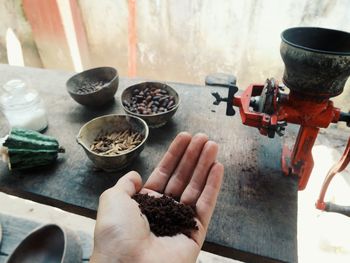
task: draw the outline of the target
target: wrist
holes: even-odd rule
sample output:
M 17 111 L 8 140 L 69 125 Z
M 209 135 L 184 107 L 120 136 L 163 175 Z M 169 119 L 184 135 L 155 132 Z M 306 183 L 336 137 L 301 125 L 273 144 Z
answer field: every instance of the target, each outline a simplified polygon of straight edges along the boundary
M 95 251 L 94 250 L 90 258 L 89 262 L 92 263 L 119 263 L 119 260 L 116 258 L 112 258 L 109 256 L 99 253 Z

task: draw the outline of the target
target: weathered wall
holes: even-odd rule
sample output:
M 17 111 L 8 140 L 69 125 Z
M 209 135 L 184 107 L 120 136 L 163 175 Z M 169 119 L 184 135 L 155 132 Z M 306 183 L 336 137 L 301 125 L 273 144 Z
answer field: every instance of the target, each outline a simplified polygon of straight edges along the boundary
M 22 45 L 23 54 L 24 58 L 24 62 L 26 66 L 41 67 L 42 65 L 32 34 L 31 27 L 27 21 L 24 15 L 22 8 L 22 0 L 0 0 L 0 63 L 8 63 L 7 59 L 6 40 L 6 32 L 8 28 L 12 28 Z
M 278 79 L 282 77 L 283 65 L 279 54 L 280 34 L 286 28 L 296 26 L 318 26 L 350 31 L 350 1 L 346 0 L 193 0 L 136 0 L 137 6 L 137 75 L 151 79 L 197 83 L 203 83 L 206 75 L 212 72 L 227 72 L 237 75 L 239 87 L 243 88 L 252 82 L 262 82 L 268 77 L 274 76 Z M 109 65 L 117 68 L 121 76 L 127 76 L 128 56 L 128 0 L 77 0 L 80 8 L 87 38 L 91 67 Z M 32 38 L 30 27 L 24 17 L 21 7 L 21 0 L 0 0 L 0 62 L 6 62 L 6 55 L 4 51 L 4 35 L 8 26 L 12 27 L 18 35 L 24 48 L 26 65 L 40 66 L 40 60 Z M 61 68 L 62 64 L 52 67 Z
M 287 0 L 283 1 L 273 0 L 188 0 L 137 0 L 137 19 L 138 51 L 137 72 L 139 76 L 157 79 L 173 80 L 194 83 L 202 83 L 206 74 L 219 71 L 231 72 L 237 75 L 240 84 L 244 86 L 253 81 L 259 82 L 270 76 L 281 77 L 283 66 L 279 55 L 280 33 L 286 28 L 296 26 L 318 26 L 327 27 L 350 31 L 350 1 L 344 0 Z M 127 1 L 114 1 L 110 0 L 100 1 L 79 1 L 82 10 L 91 51 L 92 63 L 99 64 L 109 64 L 117 66 L 123 74 L 126 74 L 127 50 Z
M 128 8 L 128 4 L 127 0 L 88 0 L 90 1 L 79 0 L 79 4 L 86 32 L 90 55 L 90 63 L 92 67 L 99 66 L 113 66 L 117 68 L 120 75 L 125 76 L 127 75 L 128 59 Z
M 350 31 L 350 1 L 344 0 L 287 0 L 283 1 L 273 0 L 170 0 L 166 1 L 156 0 L 137 0 L 137 34 L 138 40 L 137 75 L 143 77 L 154 79 L 195 83 L 203 83 L 206 75 L 212 72 L 226 72 L 236 74 L 239 86 L 243 88 L 252 82 L 263 82 L 268 77 L 274 76 L 278 79 L 282 78 L 283 64 L 279 54 L 280 34 L 286 28 L 297 26 L 318 26 Z M 92 61 L 92 65 L 102 65 L 107 64 L 117 67 L 122 75 L 127 75 L 127 0 L 121 1 L 104 0 L 79 1 L 82 10 L 89 42 Z M 335 100 L 339 103 L 344 104 L 344 99 L 350 92 L 346 91 L 341 97 Z

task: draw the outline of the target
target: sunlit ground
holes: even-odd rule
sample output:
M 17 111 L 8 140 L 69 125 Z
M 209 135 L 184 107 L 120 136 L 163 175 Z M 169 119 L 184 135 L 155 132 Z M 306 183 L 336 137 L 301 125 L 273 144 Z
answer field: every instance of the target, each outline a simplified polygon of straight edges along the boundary
M 313 171 L 308 184 L 306 190 L 299 192 L 298 199 L 298 252 L 299 262 L 350 262 L 350 218 L 340 214 L 324 212 L 316 209 L 315 204 L 324 178 L 331 166 L 339 160 L 340 156 L 338 152 L 324 145 L 318 145 L 313 148 L 313 153 L 315 164 Z M 340 175 L 336 175 L 332 181 L 328 189 L 325 201 L 331 201 L 343 205 L 350 205 L 350 188 L 345 179 L 350 177 L 348 171 L 343 171 Z M 342 153 L 344 147 L 339 149 Z

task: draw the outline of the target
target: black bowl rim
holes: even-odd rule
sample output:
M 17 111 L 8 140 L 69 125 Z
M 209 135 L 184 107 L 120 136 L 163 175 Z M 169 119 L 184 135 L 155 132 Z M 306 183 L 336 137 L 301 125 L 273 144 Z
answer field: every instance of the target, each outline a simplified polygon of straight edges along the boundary
M 147 139 L 149 136 L 149 128 L 147 124 L 142 118 L 135 116 L 134 116 L 127 114 L 107 114 L 109 115 L 104 115 L 94 118 L 87 122 L 80 128 L 78 133 L 76 137 L 76 139 L 78 143 L 79 144 L 91 153 L 97 156 L 107 158 L 114 158 L 127 155 L 128 154 L 136 150 L 140 147 L 145 144 Z M 141 122 L 144 126 L 145 130 L 145 136 L 141 142 L 141 143 L 131 150 L 122 154 L 113 156 L 108 156 L 97 153 L 90 150 L 84 143 L 79 140 L 79 137 L 83 128 L 88 124 L 97 119 L 109 117 L 113 117 L 111 116 L 116 116 L 131 117 L 136 119 Z
M 77 96 L 84 96 L 98 93 L 109 87 L 103 88 L 105 89 L 101 89 L 88 93 L 84 94 L 80 94 L 73 91 L 68 84 L 74 78 L 78 76 L 83 73 L 88 73 L 86 72 L 92 71 L 104 69 L 110 69 L 114 70 L 115 76 L 108 82 L 110 83 L 114 81 L 116 80 L 114 79 L 119 79 L 119 74 L 117 69 L 113 67 L 97 67 L 95 68 L 91 68 L 80 72 L 75 74 L 69 78 L 66 82 L 66 88 L 68 92 Z
M 307 47 L 301 46 L 290 41 L 289 41 L 285 38 L 285 34 L 289 32 L 289 31 L 298 30 L 309 30 L 316 29 L 325 32 L 330 32 L 337 33 L 350 36 L 350 33 L 345 31 L 334 29 L 319 27 L 290 27 L 292 28 L 288 28 L 283 31 L 282 32 L 280 36 L 281 36 L 282 42 L 294 47 L 295 48 L 301 49 L 307 51 L 323 54 L 333 55 L 342 56 L 349 56 L 350 52 L 342 52 L 330 51 L 315 49 Z
M 147 117 L 160 116 L 165 115 L 177 110 L 180 104 L 181 99 L 177 91 L 172 87 L 166 83 L 164 82 L 145 81 L 145 82 L 138 83 L 130 86 L 123 90 L 123 91 L 120 97 L 121 99 L 121 104 L 123 108 L 128 114 L 133 115 L 139 117 Z M 178 101 L 172 109 L 165 112 L 158 113 L 154 114 L 143 114 L 135 113 L 130 111 L 124 106 L 123 99 L 123 94 L 128 90 L 142 84 L 146 84 L 144 83 L 153 83 L 165 85 L 170 88 L 176 93 L 178 100 Z

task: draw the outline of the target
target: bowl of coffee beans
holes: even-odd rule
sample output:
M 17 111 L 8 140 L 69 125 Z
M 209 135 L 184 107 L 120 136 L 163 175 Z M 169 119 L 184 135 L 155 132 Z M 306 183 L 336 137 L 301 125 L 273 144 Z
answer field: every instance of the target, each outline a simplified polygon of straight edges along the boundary
M 113 114 L 109 115 L 106 115 L 93 119 L 82 126 L 77 136 L 77 141 L 82 147 L 90 160 L 94 163 L 95 167 L 108 172 L 113 172 L 123 169 L 132 163 L 135 159 L 142 151 L 149 134 L 149 130 L 147 124 L 141 118 L 129 115 L 124 115 Z
M 100 68 L 95 68 L 84 71 L 73 76 L 66 82 L 66 87 L 68 92 L 73 99 L 77 102 L 85 106 L 92 107 L 101 107 L 114 100 L 114 96 L 118 88 L 119 80 L 118 72 L 115 68 L 109 67 L 98 67 Z
M 172 117 L 178 109 L 180 102 L 179 95 L 173 88 L 166 84 L 158 82 L 143 82 L 126 88 L 122 93 L 121 97 L 124 110 L 128 114 L 139 117 L 146 121 L 146 122 L 150 128 L 157 128 L 166 124 Z

